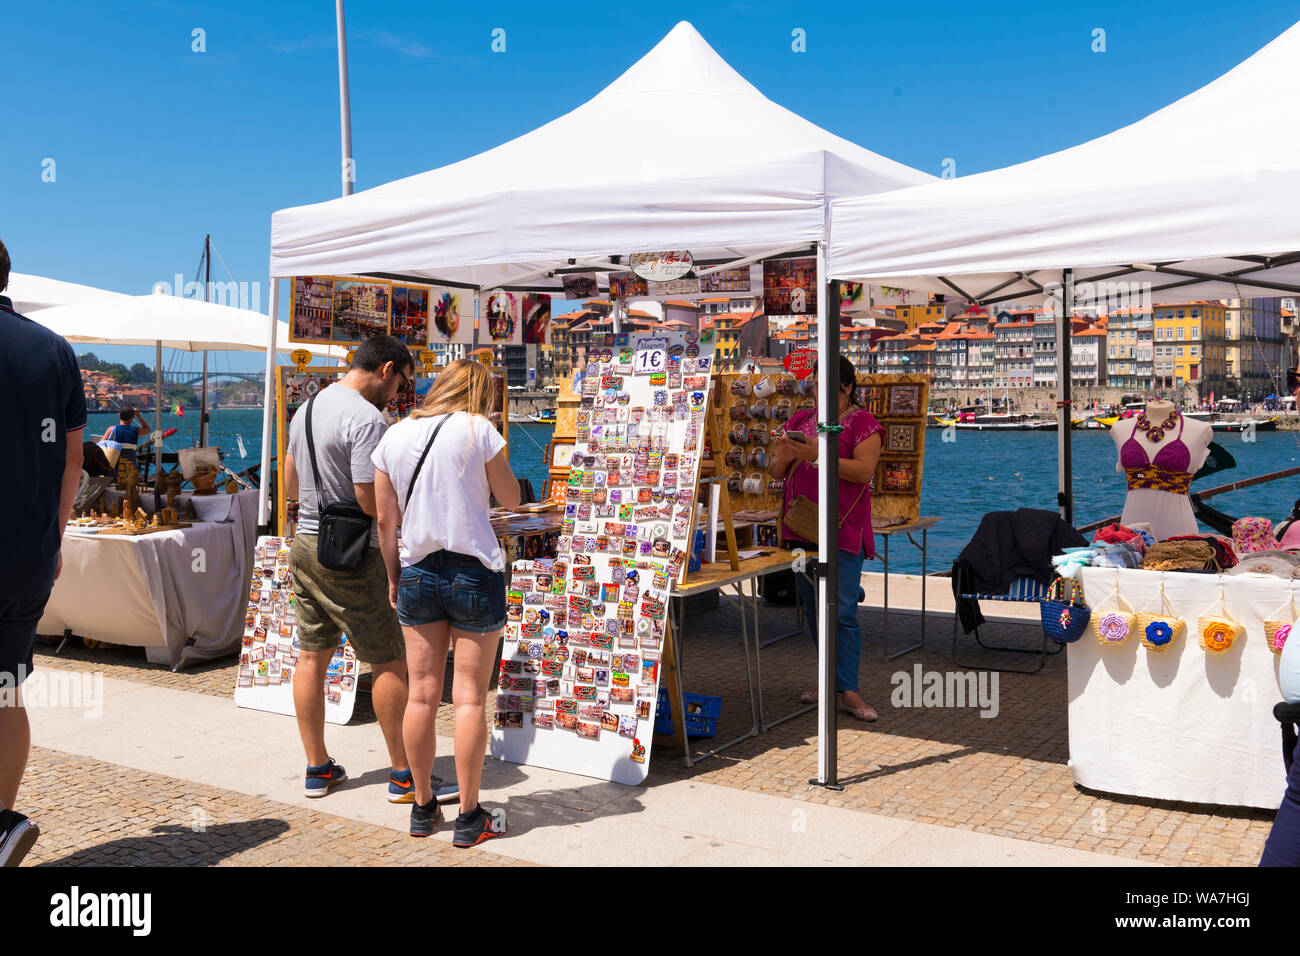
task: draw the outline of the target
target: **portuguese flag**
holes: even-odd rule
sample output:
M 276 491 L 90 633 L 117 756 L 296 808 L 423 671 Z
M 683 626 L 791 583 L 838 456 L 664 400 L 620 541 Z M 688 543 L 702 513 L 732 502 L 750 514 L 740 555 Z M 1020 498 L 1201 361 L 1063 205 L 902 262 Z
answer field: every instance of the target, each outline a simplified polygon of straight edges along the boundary
M 184 417 L 183 406 L 178 402 L 176 402 L 174 410 L 174 414 L 180 417 Z

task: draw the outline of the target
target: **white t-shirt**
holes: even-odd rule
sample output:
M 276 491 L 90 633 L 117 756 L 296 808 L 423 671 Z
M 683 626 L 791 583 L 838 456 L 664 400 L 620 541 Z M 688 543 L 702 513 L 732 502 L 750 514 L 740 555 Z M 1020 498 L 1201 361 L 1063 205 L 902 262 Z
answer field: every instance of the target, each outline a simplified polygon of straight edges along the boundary
M 416 564 L 433 552 L 444 550 L 477 557 L 487 568 L 504 571 L 504 556 L 489 522 L 490 492 L 485 467 L 506 445 L 505 439 L 485 417 L 458 412 L 451 415 L 402 420 L 388 429 L 372 455 L 373 464 L 388 475 L 396 491 L 400 508 L 404 502 L 413 472 L 435 428 L 448 417 L 421 469 L 407 510 L 402 511 L 401 560 L 403 567 Z

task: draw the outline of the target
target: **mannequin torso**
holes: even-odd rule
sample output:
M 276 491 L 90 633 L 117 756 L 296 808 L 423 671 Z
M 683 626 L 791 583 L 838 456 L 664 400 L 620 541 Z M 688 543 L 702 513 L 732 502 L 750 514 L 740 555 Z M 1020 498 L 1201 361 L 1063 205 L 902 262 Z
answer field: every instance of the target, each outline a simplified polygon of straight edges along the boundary
M 1170 402 L 1149 402 L 1144 416 L 1117 423 L 1110 431 L 1120 453 L 1116 471 L 1127 473 L 1129 488 L 1121 523 L 1149 522 L 1158 541 L 1172 536 L 1198 533 L 1186 488 L 1191 476 L 1204 464 L 1213 432 L 1208 424 L 1181 416 Z

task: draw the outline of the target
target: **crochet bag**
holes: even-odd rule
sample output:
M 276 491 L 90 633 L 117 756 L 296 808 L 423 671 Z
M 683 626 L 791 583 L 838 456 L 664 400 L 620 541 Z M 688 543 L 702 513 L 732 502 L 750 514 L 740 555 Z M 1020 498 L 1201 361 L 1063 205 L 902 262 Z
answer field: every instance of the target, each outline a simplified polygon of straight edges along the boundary
M 1164 575 L 1162 574 L 1158 598 L 1159 604 L 1155 610 L 1149 612 L 1146 607 L 1156 601 L 1156 597 L 1151 598 L 1135 616 L 1135 624 L 1143 645 L 1150 650 L 1160 652 L 1164 651 L 1182 636 L 1186 629 L 1186 623 L 1182 617 L 1177 614 L 1168 601 L 1164 587 Z
M 1276 655 L 1280 655 L 1288 639 L 1293 626 L 1296 622 L 1297 614 L 1293 593 L 1290 594 L 1287 608 L 1279 608 L 1279 613 L 1272 614 L 1264 623 L 1264 631 L 1268 648 Z
M 1118 582 L 1118 572 L 1116 572 L 1114 585 L 1111 591 L 1101 603 L 1093 608 L 1091 620 L 1092 634 L 1102 646 L 1117 646 L 1123 644 L 1135 628 L 1135 616 L 1132 609 L 1119 593 Z
M 1225 652 L 1244 637 L 1244 627 L 1229 613 L 1223 598 L 1221 584 L 1218 598 L 1198 619 L 1197 625 L 1201 644 L 1207 652 L 1216 654 Z
M 1051 585 L 1047 598 L 1040 605 L 1040 617 L 1043 629 L 1047 636 L 1058 643 L 1072 643 L 1078 640 L 1088 626 L 1091 614 L 1084 602 L 1080 585 L 1072 579 L 1057 576 Z

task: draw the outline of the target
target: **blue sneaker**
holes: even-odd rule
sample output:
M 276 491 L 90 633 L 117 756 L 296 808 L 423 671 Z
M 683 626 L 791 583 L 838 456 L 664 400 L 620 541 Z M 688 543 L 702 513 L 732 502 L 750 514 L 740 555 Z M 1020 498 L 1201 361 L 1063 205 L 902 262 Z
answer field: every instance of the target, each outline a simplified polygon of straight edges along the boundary
M 334 762 L 331 758 L 325 766 L 307 766 L 305 784 L 305 796 L 311 798 L 323 797 L 329 790 L 345 781 L 347 777 L 345 769 Z
M 403 771 L 391 771 L 388 789 L 388 802 L 396 804 L 415 803 L 415 796 L 411 770 Z M 442 777 L 431 773 L 430 784 L 436 801 L 441 803 L 459 796 L 458 786 L 454 783 L 448 784 Z

